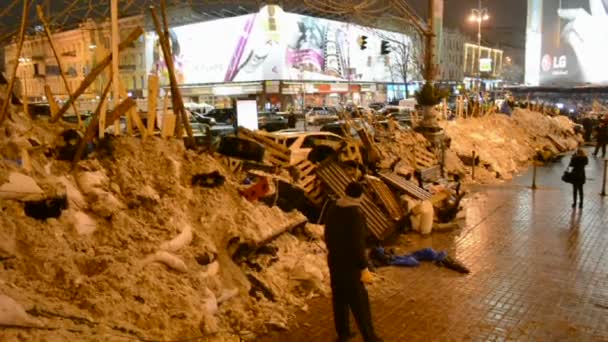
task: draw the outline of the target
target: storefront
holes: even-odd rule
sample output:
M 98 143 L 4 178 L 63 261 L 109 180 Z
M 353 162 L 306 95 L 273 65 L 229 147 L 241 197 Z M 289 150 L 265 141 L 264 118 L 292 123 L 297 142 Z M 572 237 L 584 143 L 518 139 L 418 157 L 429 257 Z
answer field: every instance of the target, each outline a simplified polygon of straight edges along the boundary
M 400 81 L 395 78 L 396 59 L 386 58 L 380 55 L 381 42 L 386 39 L 408 43 L 409 37 L 398 33 L 363 27 L 357 25 L 285 12 L 277 5 L 267 5 L 254 14 L 208 21 L 171 28 L 169 33 L 176 73 L 176 77 L 186 101 L 210 104 L 214 106 L 226 106 L 235 98 L 257 99 L 259 108 L 277 107 L 285 111 L 288 107 L 298 109 L 309 106 L 334 106 L 351 103 L 359 105 L 387 101 L 387 84 Z M 167 69 L 155 33 L 149 31 L 146 35 L 146 49 L 145 58 L 148 70 L 159 75 L 163 86 L 168 87 Z M 367 40 L 367 49 L 361 49 L 357 42 L 364 35 Z

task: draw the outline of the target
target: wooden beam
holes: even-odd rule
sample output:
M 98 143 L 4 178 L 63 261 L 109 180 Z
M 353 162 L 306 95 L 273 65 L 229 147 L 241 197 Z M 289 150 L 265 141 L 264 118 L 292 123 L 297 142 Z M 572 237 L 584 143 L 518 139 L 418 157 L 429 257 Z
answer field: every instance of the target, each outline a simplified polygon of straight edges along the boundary
M 62 79 L 68 95 L 71 99 L 72 95 L 71 88 L 63 70 L 61 59 L 57 51 L 49 24 L 47 20 L 44 15 L 43 10 L 41 4 L 36 6 L 38 17 L 44 28 L 45 33 L 50 46 L 54 56 L 57 63 L 59 73 Z M 78 125 L 79 129 L 83 129 L 83 123 L 75 101 L 73 100 L 71 104 L 78 121 Z M 57 113 L 58 111 L 53 112 Z
M 83 153 L 87 145 L 95 136 L 100 126 L 100 114 L 105 111 L 105 107 L 104 103 L 109 92 L 111 84 L 111 80 L 109 80 L 103 91 L 98 105 L 91 119 L 91 121 L 87 127 L 85 133 L 78 146 L 73 160 L 73 166 L 77 164 L 80 160 Z M 101 122 L 101 127 L 105 127 L 105 122 Z M 104 137 L 101 134 L 100 137 Z
M 113 96 L 112 94 L 113 102 L 113 107 L 116 107 L 118 105 L 120 96 L 119 69 L 119 51 L 118 47 L 120 38 L 119 39 L 118 22 L 118 0 L 110 0 L 111 8 L 111 49 L 113 58 L 112 59 L 112 69 L 113 77 L 112 81 L 113 87 Z M 120 136 L 120 125 L 119 121 L 115 121 L 115 134 Z
M 159 76 L 150 74 L 148 78 L 148 109 L 147 122 L 148 134 L 153 135 L 154 133 L 155 120 L 157 112 L 157 106 L 159 91 Z
M 46 97 L 49 104 L 51 115 L 52 116 L 56 114 L 58 112 L 59 108 L 57 103 L 55 100 L 54 96 L 51 91 L 50 87 L 48 84 L 44 86 L 45 94 Z
M 164 33 L 154 7 L 150 8 L 156 32 L 159 38 L 159 40 L 168 70 L 170 81 L 171 94 L 172 94 L 173 109 L 174 113 L 180 116 L 182 122 L 185 126 L 190 144 L 193 144 L 193 138 L 192 129 L 187 118 L 180 91 L 177 82 L 174 67 L 171 51 L 167 38 Z
M 90 85 L 94 82 L 98 75 L 102 73 L 105 68 L 109 65 L 112 60 L 112 54 L 110 53 L 97 65 L 90 72 L 81 83 L 80 85 L 61 108 L 57 114 L 49 120 L 52 123 L 56 122 L 67 110 L 71 106 L 71 102 L 75 101 L 79 96 L 83 94 Z M 129 35 L 118 47 L 120 52 L 121 51 L 127 48 L 144 33 L 142 27 L 136 27 Z
M 25 36 L 25 28 L 26 28 L 30 2 L 28 0 L 24 0 L 19 37 L 13 70 L 12 69 L 11 77 L 8 84 L 6 100 L 2 102 L 2 106 L 0 109 L 0 124 L 2 123 L 7 115 L 7 112 L 9 104 L 12 101 L 14 85 L 16 77 L 17 70 L 19 65 L 19 61 Z
M 136 125 L 143 139 L 147 136 L 147 130 L 142 121 L 137 110 L 137 105 L 128 111 L 126 116 L 127 122 L 127 131 L 128 135 L 133 135 L 133 122 Z M 120 93 L 121 97 L 125 99 L 129 98 L 128 94 L 124 86 L 121 81 Z

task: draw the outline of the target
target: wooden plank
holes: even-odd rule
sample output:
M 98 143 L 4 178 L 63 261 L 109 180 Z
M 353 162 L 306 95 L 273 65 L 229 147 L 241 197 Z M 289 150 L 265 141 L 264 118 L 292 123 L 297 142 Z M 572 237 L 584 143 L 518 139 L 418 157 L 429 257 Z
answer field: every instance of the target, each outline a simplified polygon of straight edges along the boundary
M 48 22 L 44 15 L 42 8 L 39 4 L 36 9 L 38 17 L 44 28 L 45 33 L 50 46 L 56 61 L 59 73 L 62 79 L 67 93 L 70 98 L 72 97 L 72 92 L 71 87 L 67 79 L 60 56 L 57 51 L 50 27 Z M 84 128 L 82 120 L 75 101 L 73 100 L 71 104 L 78 121 L 78 126 L 80 129 Z M 52 116 L 59 112 L 57 111 L 51 112 Z
M 367 226 L 370 231 L 377 239 L 382 240 L 392 233 L 396 226 L 394 221 L 371 200 L 367 188 L 361 199 L 361 203 L 360 207 L 363 213 L 366 218 Z M 348 183 L 352 181 L 342 167 L 333 160 L 326 160 L 316 169 L 316 174 L 333 193 L 340 197 L 345 196 L 344 191 Z
M 381 172 L 379 175 L 382 180 L 404 192 L 409 195 L 421 200 L 430 200 L 432 196 L 429 192 L 419 187 L 415 184 L 394 173 L 388 172 Z
M 380 202 L 380 203 L 392 218 L 396 221 L 400 220 L 402 218 L 403 214 L 402 210 L 395 196 L 388 187 L 382 180 L 377 177 L 369 175 L 366 175 L 365 178 L 370 187 L 376 195 Z
M 243 127 L 238 128 L 239 133 L 244 135 L 261 143 L 285 154 L 290 156 L 291 151 L 286 147 L 276 142 L 269 137 L 262 134 L 256 133 Z
M 118 0 L 110 0 L 110 12 L 111 34 L 111 49 L 113 58 L 112 59 L 111 68 L 113 76 L 112 82 L 113 86 L 113 105 L 115 108 L 118 104 L 118 101 L 120 97 L 120 93 L 119 64 L 120 60 L 118 47 L 120 38 L 119 37 L 118 12 Z M 115 123 L 115 135 L 120 135 L 120 124 L 118 119 Z
M 151 136 L 154 132 L 155 121 L 157 109 L 157 104 L 159 89 L 159 77 L 152 74 L 148 76 L 148 105 L 147 126 L 148 132 Z
M 100 99 L 100 104 L 101 108 L 100 113 L 99 138 L 104 138 L 105 134 L 106 120 L 107 116 L 108 104 L 107 94 L 103 99 Z M 108 85 L 111 84 L 111 78 L 108 78 Z
M 159 42 L 164 56 L 168 71 L 170 80 L 170 87 L 172 96 L 173 108 L 174 113 L 180 116 L 180 120 L 176 127 L 176 131 L 180 131 L 179 123 L 181 122 L 186 129 L 190 141 L 193 145 L 193 136 L 192 129 L 186 114 L 181 93 L 178 86 L 174 68 L 173 59 L 168 39 L 169 34 L 165 12 L 165 4 L 164 0 L 161 0 L 161 6 L 163 18 L 163 26 L 164 30 L 161 29 L 161 25 L 154 7 L 150 7 L 151 14 L 156 32 L 159 38 Z
M 23 8 L 21 20 L 20 30 L 15 58 L 15 63 L 13 67 L 12 72 L 10 75 L 10 79 L 8 83 L 6 100 L 2 102 L 2 106 L 0 109 L 0 124 L 2 123 L 7 115 L 7 112 L 9 104 L 12 100 L 14 86 L 17 75 L 16 75 L 19 64 L 19 58 L 20 58 L 25 35 L 25 29 L 27 25 L 27 21 L 29 9 L 30 1 L 24 0 L 23 3 Z
M 57 121 L 60 117 L 64 115 L 67 110 L 76 99 L 85 92 L 88 87 L 95 81 L 98 75 L 102 73 L 107 66 L 112 62 L 112 54 L 109 54 L 92 69 L 90 73 L 89 73 L 70 97 L 64 104 L 56 115 L 50 118 L 49 122 L 53 123 Z M 144 33 L 142 27 L 137 27 L 132 31 L 124 41 L 119 44 L 119 52 L 127 48 Z
M 56 114 L 58 112 L 59 108 L 57 103 L 52 93 L 49 85 L 44 85 L 45 95 L 49 104 L 51 115 L 51 116 Z
M 176 121 L 176 115 L 174 114 L 164 114 L 163 117 L 161 132 L 162 139 L 163 138 L 168 138 L 172 136 L 174 132 Z
M 104 135 L 100 133 L 106 129 L 101 127 L 105 127 L 105 122 L 100 121 L 101 116 L 100 113 L 105 110 L 104 104 L 110 89 L 111 81 L 109 81 L 103 91 L 98 105 L 91 119 L 91 121 L 87 127 L 84 135 L 77 148 L 73 161 L 73 165 L 76 165 L 80 159 L 89 141 L 93 139 L 97 131 L 99 130 L 100 138 Z

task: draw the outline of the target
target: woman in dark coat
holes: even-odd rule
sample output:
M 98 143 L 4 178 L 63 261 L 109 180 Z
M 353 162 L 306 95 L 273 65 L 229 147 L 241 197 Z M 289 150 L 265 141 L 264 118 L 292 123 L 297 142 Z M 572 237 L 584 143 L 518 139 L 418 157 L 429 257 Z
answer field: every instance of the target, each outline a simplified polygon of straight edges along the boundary
M 585 152 L 581 147 L 576 152 L 572 157 L 569 166 L 572 168 L 573 200 L 572 208 L 575 208 L 577 203 L 577 192 L 580 200 L 579 204 L 579 208 L 583 209 L 583 186 L 586 180 L 585 167 L 588 163 L 588 158 Z

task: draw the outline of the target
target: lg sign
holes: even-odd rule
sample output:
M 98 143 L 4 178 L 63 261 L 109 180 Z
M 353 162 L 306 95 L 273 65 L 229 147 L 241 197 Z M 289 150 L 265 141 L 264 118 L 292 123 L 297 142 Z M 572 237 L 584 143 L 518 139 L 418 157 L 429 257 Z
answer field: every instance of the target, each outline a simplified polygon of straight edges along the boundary
M 543 56 L 541 63 L 542 71 L 547 72 L 553 69 L 555 70 L 566 69 L 567 67 L 567 57 L 563 55 L 558 57 L 557 56 L 553 57 L 551 55 L 547 54 Z

